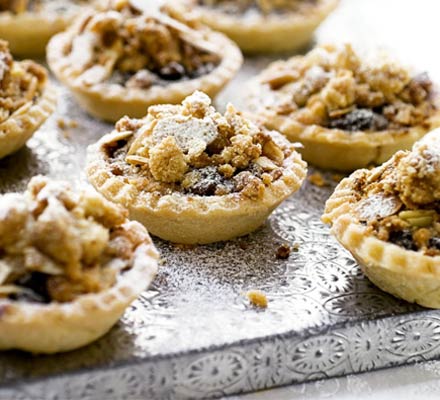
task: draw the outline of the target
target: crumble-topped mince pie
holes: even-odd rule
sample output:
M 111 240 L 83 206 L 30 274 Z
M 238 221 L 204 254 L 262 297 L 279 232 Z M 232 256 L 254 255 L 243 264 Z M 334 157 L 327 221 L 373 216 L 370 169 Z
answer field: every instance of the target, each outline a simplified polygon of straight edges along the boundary
M 277 205 L 299 188 L 306 174 L 306 166 L 292 144 L 280 134 L 258 127 L 244 117 L 229 104 L 224 115 L 215 111 L 208 96 L 200 92 L 196 92 L 183 101 L 182 105 L 160 105 L 149 108 L 148 115 L 142 120 L 123 118 L 117 123 L 114 131 L 104 137 L 90 149 L 88 176 L 91 183 L 106 197 L 127 207 L 131 217 L 143 223 L 152 234 L 173 242 L 188 244 L 206 243 L 229 239 L 252 232 L 260 226 Z
M 97 1 L 82 0 L 0 0 L 0 38 L 9 41 L 12 53 L 23 57 L 40 56 L 44 55 L 45 49 L 50 37 L 59 32 L 64 30 L 79 13 L 86 8 L 90 8 L 90 5 Z
M 122 0 L 114 3 L 107 11 L 86 15 L 67 31 L 54 37 L 48 47 L 48 62 L 57 77 L 71 89 L 81 105 L 94 116 L 113 122 L 126 115 L 137 118 L 143 117 L 148 106 L 163 103 L 179 103 L 187 96 L 199 89 L 214 97 L 235 74 L 242 64 L 242 56 L 237 46 L 222 34 L 214 32 L 192 20 L 188 16 L 174 12 L 165 7 L 142 10 L 134 6 L 130 1 Z
M 299 141 L 305 146 L 301 151 L 305 160 L 319 167 L 347 171 L 386 161 L 398 150 L 411 148 L 412 144 L 430 130 L 440 125 L 439 96 L 427 74 L 412 75 L 409 71 L 383 55 L 371 62 L 361 59 L 349 44 L 339 47 L 331 45 L 320 46 L 305 55 L 273 63 L 253 83 L 253 89 L 249 101 L 251 110 L 262 117 L 262 121 L 269 129 L 277 129 L 293 141 Z
M 194 10 L 199 20 L 214 29 L 223 32 L 236 42 L 245 53 L 270 53 L 297 50 L 306 45 L 311 41 L 314 31 L 335 8 L 340 0 L 181 0 L 187 9 Z M 175 0 L 169 2 L 175 5 Z
M 48 83 L 46 68 L 30 60 L 20 61 L 14 61 L 9 51 L 7 42 L 0 40 L 0 158 L 12 153 L 22 147 L 33 134 L 55 109 L 56 101 L 56 92 Z
M 327 202 L 323 221 L 332 225 L 332 232 L 344 247 L 348 249 L 358 261 L 368 278 L 382 289 L 398 297 L 429 307 L 440 308 L 440 130 L 436 129 L 415 144 L 412 151 L 399 151 L 388 162 L 372 170 L 358 170 L 341 182 Z
M 158 255 L 145 228 L 141 224 L 126 220 L 126 211 L 108 201 L 92 190 L 73 191 L 68 184 L 41 177 L 34 177 L 24 194 L 12 193 L 0 196 L 0 350 L 20 349 L 37 353 L 52 353 L 71 350 L 87 344 L 105 334 L 119 318 L 126 308 L 148 285 L 155 275 Z

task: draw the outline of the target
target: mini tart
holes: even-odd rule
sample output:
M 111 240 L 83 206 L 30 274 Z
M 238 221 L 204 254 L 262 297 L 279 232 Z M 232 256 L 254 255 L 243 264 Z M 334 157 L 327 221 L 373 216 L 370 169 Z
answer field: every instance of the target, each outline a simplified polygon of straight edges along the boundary
M 187 96 L 200 89 L 213 97 L 232 79 L 241 66 L 243 60 L 239 48 L 225 36 L 200 25 L 182 14 L 168 12 L 167 8 L 140 10 L 127 1 L 119 1 L 114 7 L 104 12 L 86 15 L 69 30 L 54 37 L 48 47 L 48 62 L 56 77 L 70 88 L 80 105 L 93 116 L 113 122 L 126 115 L 136 118 L 142 118 L 150 105 L 166 103 L 179 103 Z
M 43 177 L 34 177 L 24 194 L 9 193 L 0 197 L 0 350 L 19 349 L 36 353 L 54 353 L 72 350 L 90 343 L 103 335 L 115 324 L 129 304 L 149 285 L 156 273 L 158 255 L 145 228 L 141 224 L 126 220 L 126 211 L 108 201 L 92 190 L 73 191 L 67 184 L 49 180 Z
M 314 31 L 335 8 L 340 0 L 284 0 L 271 2 L 263 0 L 184 0 L 183 4 L 189 9 L 194 10 L 199 20 L 213 29 L 224 33 L 234 40 L 245 53 L 274 53 L 298 50 L 306 46 L 312 39 Z
M 64 30 L 81 11 L 89 7 L 94 1 L 84 0 L 0 0 L 0 38 L 8 41 L 13 54 L 22 57 L 38 57 L 44 55 L 46 46 L 50 38 L 55 34 Z
M 210 97 L 200 92 L 196 92 L 180 105 L 166 105 L 150 107 L 148 114 L 144 119 L 136 120 L 125 118 L 118 122 L 114 131 L 104 137 L 95 145 L 90 148 L 87 172 L 89 180 L 104 196 L 127 207 L 131 217 L 143 223 L 152 234 L 169 241 L 187 244 L 201 244 L 230 239 L 250 233 L 262 225 L 274 208 L 299 188 L 306 175 L 306 165 L 290 143 L 280 135 L 255 125 L 245 118 L 229 104 L 224 115 L 216 112 L 210 105 Z
M 426 73 L 411 76 L 408 70 L 391 61 L 382 55 L 380 59 L 370 62 L 360 59 L 349 45 L 340 46 L 324 45 L 313 50 L 307 55 L 273 63 L 252 82 L 248 108 L 257 115 L 268 128 L 278 130 L 290 140 L 301 142 L 304 147 L 301 152 L 305 160 L 321 168 L 348 171 L 385 162 L 398 150 L 410 149 L 412 144 L 433 128 L 440 126 L 439 95 Z
M 47 72 L 45 68 L 30 60 L 20 61 L 14 61 L 10 53 L 6 42 L 0 39 L 0 158 L 10 154 L 22 147 L 33 134 L 55 110 L 56 102 L 56 92 L 48 83 Z
M 436 129 L 415 144 L 412 151 L 399 151 L 388 162 L 372 170 L 359 170 L 341 182 L 327 202 L 322 221 L 332 225 L 331 231 L 341 244 L 348 249 L 359 263 L 367 277 L 381 289 L 398 297 L 430 308 L 440 308 L 440 130 Z

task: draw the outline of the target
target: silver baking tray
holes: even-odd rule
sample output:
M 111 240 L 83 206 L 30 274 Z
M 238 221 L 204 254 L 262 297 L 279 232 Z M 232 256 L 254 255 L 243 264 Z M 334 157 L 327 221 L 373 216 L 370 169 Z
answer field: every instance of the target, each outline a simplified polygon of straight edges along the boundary
M 0 399 L 42 399 L 46 400 L 67 399 L 162 399 L 215 397 L 354 373 L 440 357 L 440 313 L 400 301 L 376 289 L 363 275 L 351 256 L 336 243 L 320 220 L 324 203 L 335 185 L 331 174 L 324 174 L 328 186 L 318 187 L 307 182 L 300 192 L 284 203 L 261 229 L 249 236 L 228 242 L 186 249 L 155 239 L 162 256 L 160 272 L 152 287 L 135 302 L 109 334 L 88 347 L 70 353 L 51 356 L 33 356 L 19 352 L 5 352 L 0 354 Z M 57 178 L 67 178 L 78 184 L 84 184 L 85 149 L 112 127 L 90 118 L 77 107 L 66 89 L 59 87 L 58 111 L 22 150 L 10 157 L 0 161 L 0 192 L 21 191 L 34 174 L 43 174 Z M 408 29 L 397 22 L 388 30 L 380 24 L 390 16 L 394 6 L 399 3 L 401 18 L 416 12 L 411 6 L 417 2 L 380 2 L 382 14 L 374 13 L 379 1 L 347 0 L 318 33 L 318 40 L 351 40 L 368 47 L 389 40 L 394 51 L 405 47 L 408 60 L 411 47 L 405 39 Z M 269 63 L 269 58 L 248 59 L 240 74 L 218 99 L 219 108 L 230 100 L 239 105 L 245 93 L 244 81 Z M 251 307 L 243 293 L 250 289 L 261 289 L 269 299 L 268 308 L 263 310 Z M 276 259 L 276 249 L 283 243 L 299 246 L 287 260 Z M 60 118 L 65 122 L 76 121 L 79 126 L 65 129 L 59 127 Z M 422 30 L 411 30 L 410 35 L 424 35 Z M 380 39 L 374 40 L 379 25 L 382 29 Z M 402 29 L 396 37 L 395 29 Z M 425 10 L 425 19 L 431 14 Z

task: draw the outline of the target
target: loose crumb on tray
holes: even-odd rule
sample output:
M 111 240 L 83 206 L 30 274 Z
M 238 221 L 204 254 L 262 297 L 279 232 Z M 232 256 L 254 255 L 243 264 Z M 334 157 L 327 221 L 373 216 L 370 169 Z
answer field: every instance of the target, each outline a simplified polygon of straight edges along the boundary
M 265 294 L 262 292 L 258 290 L 249 290 L 246 294 L 246 296 L 252 305 L 256 307 L 263 308 L 267 308 L 268 304 L 268 300 Z
M 281 244 L 278 248 L 276 252 L 276 258 L 279 259 L 288 259 L 292 250 L 291 246 L 290 246 L 287 244 Z
M 316 186 L 321 187 L 327 186 L 328 184 L 324 178 L 320 173 L 314 173 L 310 175 L 309 175 L 308 179 L 310 183 L 311 183 Z

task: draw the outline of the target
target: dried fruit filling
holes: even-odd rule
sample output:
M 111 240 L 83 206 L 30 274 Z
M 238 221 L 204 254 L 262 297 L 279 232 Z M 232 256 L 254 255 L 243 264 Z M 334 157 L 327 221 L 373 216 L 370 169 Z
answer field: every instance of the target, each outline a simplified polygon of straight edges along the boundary
M 215 111 L 208 96 L 200 92 L 196 92 L 184 100 L 182 105 L 157 105 L 149 108 L 147 117 L 141 120 L 124 118 L 117 123 L 115 130 L 103 144 L 106 150 L 113 174 L 122 176 L 141 191 L 163 195 L 177 192 L 202 196 L 227 195 L 233 193 L 239 193 L 248 198 L 257 199 L 264 195 L 264 189 L 283 175 L 283 160 L 291 154 L 292 150 L 285 142 L 277 143 L 272 135 L 243 117 L 231 104 L 223 115 Z
M 353 189 L 358 193 L 358 204 L 356 208 L 356 213 L 360 221 L 367 225 L 368 229 L 381 240 L 392 242 L 409 250 L 420 251 L 428 255 L 440 255 L 440 145 L 436 143 L 429 143 L 422 141 L 415 145 L 411 152 L 399 152 L 387 163 L 371 172 L 365 170 L 357 171 Z
M 280 115 L 291 115 L 300 123 L 306 125 L 317 125 L 333 129 L 339 129 L 349 132 L 360 131 L 371 132 L 387 130 L 401 130 L 420 125 L 429 130 L 429 119 L 437 109 L 434 103 L 434 89 L 431 81 L 426 73 L 411 76 L 408 70 L 383 56 L 378 60 L 371 61 L 363 60 L 356 54 L 350 45 L 340 47 L 325 45 L 315 49 L 305 56 L 294 57 L 286 62 L 279 62 L 270 67 L 263 76 L 263 83 L 267 84 L 270 93 L 267 107 L 273 109 Z
M 129 88 L 147 89 L 155 85 L 165 85 L 172 81 L 193 79 L 208 74 L 220 64 L 220 51 L 204 39 L 204 32 L 193 29 L 190 22 L 180 15 L 174 15 L 174 19 L 163 11 L 146 14 L 137 9 L 126 1 L 118 1 L 113 9 L 85 17 L 77 26 L 77 30 L 70 46 L 65 47 L 65 54 L 71 66 L 73 74 L 79 77 L 85 85 L 92 85 L 106 81 Z
M 28 60 L 18 62 L 14 62 L 9 50 L 7 42 L 0 40 L 0 124 L 5 121 L 15 112 L 24 106 L 32 104 L 40 96 L 47 81 L 47 71 L 41 66 L 32 61 Z
M 125 212 L 117 206 L 93 192 L 84 191 L 75 193 L 67 185 L 40 177 L 32 178 L 25 194 L 7 194 L 0 197 L 0 299 L 5 298 L 12 300 L 43 303 L 71 301 L 82 294 L 98 292 L 113 286 L 119 274 L 131 267 L 133 252 L 143 239 L 143 231 L 138 234 L 125 226 Z
M 307 11 L 310 7 L 315 5 L 320 0 L 199 0 L 198 2 L 200 5 L 212 7 L 222 7 L 223 11 L 229 14 L 244 13 L 255 10 L 264 14 L 276 13 L 295 12 L 299 13 Z

